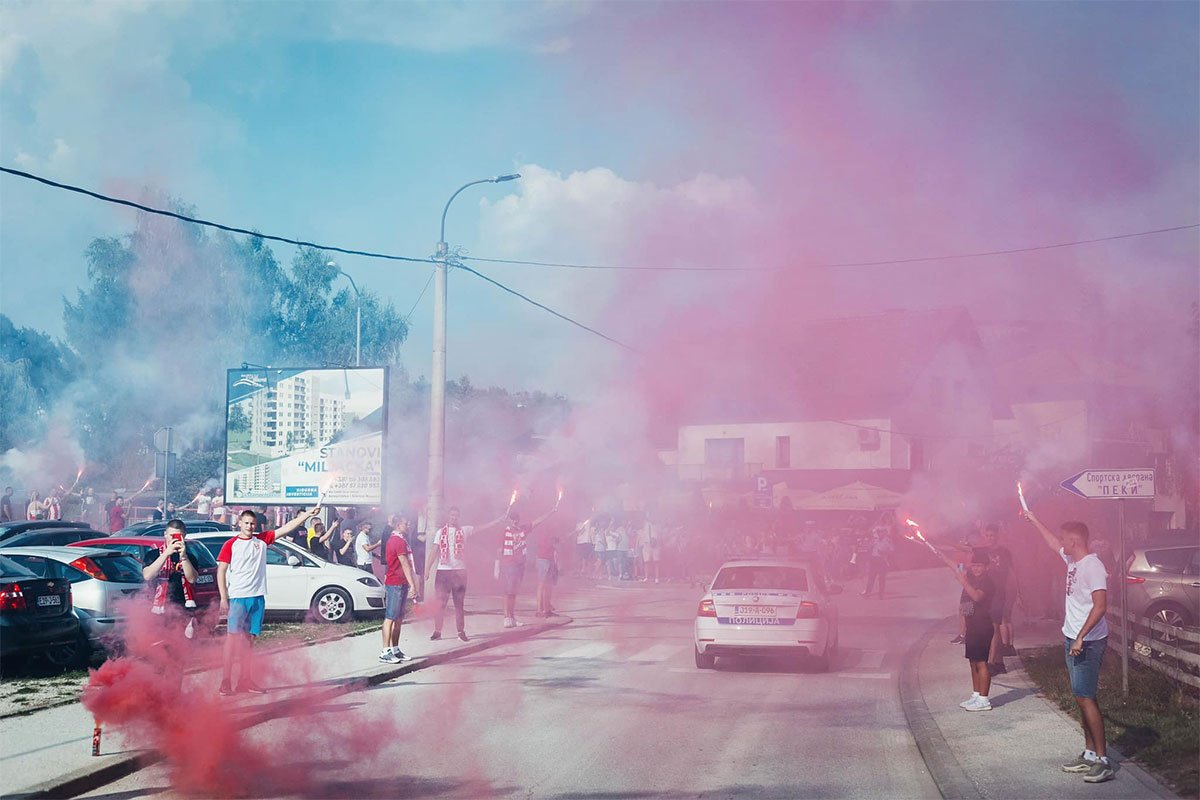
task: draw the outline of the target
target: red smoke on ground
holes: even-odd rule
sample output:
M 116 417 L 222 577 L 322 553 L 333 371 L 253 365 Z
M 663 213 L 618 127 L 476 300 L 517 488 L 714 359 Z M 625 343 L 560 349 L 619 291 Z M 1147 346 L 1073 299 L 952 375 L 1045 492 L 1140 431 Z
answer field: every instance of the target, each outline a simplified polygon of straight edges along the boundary
M 197 797 L 235 797 L 320 790 L 320 771 L 331 759 L 346 758 L 362 764 L 396 740 L 396 724 L 367 710 L 353 708 L 326 715 L 314 702 L 314 695 L 334 688 L 315 679 L 317 672 L 306 649 L 297 650 L 285 658 L 258 657 L 255 681 L 272 692 L 252 701 L 244 694 L 223 698 L 217 693 L 223 638 L 206 636 L 216 619 L 214 607 L 200 617 L 200 635 L 190 640 L 183 635 L 186 618 L 173 606 L 163 615 L 152 614 L 144 598 L 130 600 L 125 607 L 126 631 L 124 653 L 92 671 L 82 701 L 104 728 L 106 743 L 114 732 L 122 735 L 128 748 L 150 750 L 162 756 L 175 791 Z M 260 721 L 267 705 L 275 722 L 267 739 L 251 731 L 250 723 Z M 204 672 L 187 674 L 200 667 Z

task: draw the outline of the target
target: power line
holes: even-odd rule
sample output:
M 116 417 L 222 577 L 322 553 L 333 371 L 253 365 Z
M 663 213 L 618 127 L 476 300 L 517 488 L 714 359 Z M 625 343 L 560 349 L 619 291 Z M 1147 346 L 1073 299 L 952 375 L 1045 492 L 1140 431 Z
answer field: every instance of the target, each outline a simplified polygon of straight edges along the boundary
M 457 267 L 471 273 L 502 290 L 519 298 L 573 325 L 632 352 L 637 352 L 634 348 L 597 330 L 566 316 L 470 267 L 462 264 L 456 264 Z
M 404 318 L 406 326 L 411 318 L 433 279 L 436 269 L 430 270 L 430 274 L 424 286 L 410 310 Z
M 775 272 L 812 269 L 855 268 L 945 261 L 1036 252 L 1167 233 L 1198 228 L 1200 223 L 1196 223 L 1087 239 L 1042 245 L 967 253 L 855 262 L 839 262 L 767 267 L 709 266 L 667 266 L 605 265 L 475 257 L 468 256 L 463 258 L 472 261 L 511 265 L 593 270 L 664 271 L 689 272 Z
M 63 183 L 30 173 L 0 166 L 0 172 L 27 179 L 57 188 L 87 196 L 106 202 L 133 208 L 152 214 L 163 216 L 194 224 L 234 233 L 243 234 L 261 239 L 344 254 L 397 261 L 419 263 L 434 263 L 432 259 L 411 257 L 346 248 L 332 245 L 327 245 L 268 234 L 193 217 L 92 191 L 81 187 Z

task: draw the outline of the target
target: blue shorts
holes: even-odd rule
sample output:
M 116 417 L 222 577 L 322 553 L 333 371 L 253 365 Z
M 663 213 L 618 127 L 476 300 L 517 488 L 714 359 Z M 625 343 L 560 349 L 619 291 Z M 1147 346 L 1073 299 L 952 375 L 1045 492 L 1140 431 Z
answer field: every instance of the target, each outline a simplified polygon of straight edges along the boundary
M 549 559 L 539 558 L 536 561 L 536 565 L 539 582 L 552 585 L 556 583 L 556 575 L 552 573 L 553 561 Z
M 227 624 L 229 633 L 246 633 L 255 637 L 260 634 L 265 610 L 265 596 L 260 596 L 245 598 L 230 598 Z
M 405 605 L 409 590 L 409 585 L 385 585 L 385 619 L 395 622 L 403 620 Z
M 517 595 L 523 578 L 525 567 L 524 563 L 519 563 L 515 564 L 500 564 L 500 576 L 503 587 L 504 595 L 513 596 Z
M 1064 638 L 1064 653 L 1073 695 L 1082 698 L 1096 698 L 1102 659 L 1107 646 L 1107 637 L 1096 640 L 1083 642 L 1082 653 L 1078 656 L 1069 655 L 1073 639 Z

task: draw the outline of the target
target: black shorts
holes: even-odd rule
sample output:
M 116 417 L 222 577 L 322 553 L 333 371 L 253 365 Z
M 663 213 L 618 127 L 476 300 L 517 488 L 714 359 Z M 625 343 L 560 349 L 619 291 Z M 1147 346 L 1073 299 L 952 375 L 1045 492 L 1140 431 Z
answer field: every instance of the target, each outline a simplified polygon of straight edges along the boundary
M 986 627 L 972 625 L 968 627 L 965 636 L 965 657 L 971 662 L 988 662 L 994 631 L 990 621 Z

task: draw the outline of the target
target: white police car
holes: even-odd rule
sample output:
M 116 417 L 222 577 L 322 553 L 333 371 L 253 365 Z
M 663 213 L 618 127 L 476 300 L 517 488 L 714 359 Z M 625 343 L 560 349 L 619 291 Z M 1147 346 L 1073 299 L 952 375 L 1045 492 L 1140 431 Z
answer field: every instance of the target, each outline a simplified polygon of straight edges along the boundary
M 826 585 L 817 563 L 808 559 L 768 557 L 736 559 L 725 562 L 717 571 L 708 590 L 699 603 L 694 629 L 696 667 L 710 670 L 719 656 L 793 656 L 810 660 L 821 670 L 828 669 L 838 647 L 838 613 L 832 596 L 841 593 L 841 587 Z

